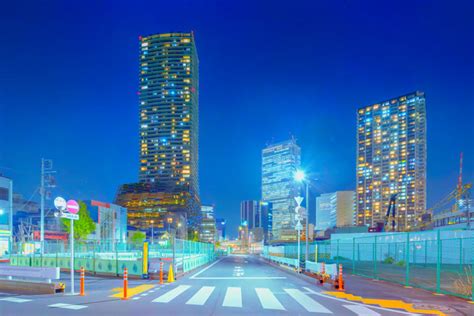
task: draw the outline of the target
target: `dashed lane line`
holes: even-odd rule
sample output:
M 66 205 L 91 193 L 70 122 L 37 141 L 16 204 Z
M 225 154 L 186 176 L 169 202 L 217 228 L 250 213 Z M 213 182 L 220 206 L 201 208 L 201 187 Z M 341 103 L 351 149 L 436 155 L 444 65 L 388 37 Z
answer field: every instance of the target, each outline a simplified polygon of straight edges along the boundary
M 60 308 L 73 310 L 77 310 L 85 308 L 89 307 L 88 306 L 82 305 L 77 305 L 61 303 L 57 303 L 57 304 L 48 305 L 49 307 L 54 308 Z
M 8 297 L 4 298 L 1 298 L 0 301 L 5 301 L 17 303 L 23 303 L 33 301 L 30 299 L 26 299 L 14 297 Z

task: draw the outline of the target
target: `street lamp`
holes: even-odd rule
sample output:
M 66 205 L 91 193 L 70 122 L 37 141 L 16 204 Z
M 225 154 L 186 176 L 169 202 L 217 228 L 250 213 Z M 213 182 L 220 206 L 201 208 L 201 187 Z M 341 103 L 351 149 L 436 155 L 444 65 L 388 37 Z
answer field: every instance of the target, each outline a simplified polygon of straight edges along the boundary
M 306 173 L 302 170 L 297 170 L 294 175 L 294 180 L 298 182 L 306 184 L 305 185 L 305 205 L 306 213 L 305 244 L 305 262 L 308 261 L 309 243 L 308 244 L 309 230 L 309 208 L 308 210 L 309 204 L 309 182 L 306 178 Z
M 151 234 L 152 236 L 151 241 L 153 245 L 154 242 L 154 228 L 153 223 L 154 225 L 154 220 L 151 220 Z

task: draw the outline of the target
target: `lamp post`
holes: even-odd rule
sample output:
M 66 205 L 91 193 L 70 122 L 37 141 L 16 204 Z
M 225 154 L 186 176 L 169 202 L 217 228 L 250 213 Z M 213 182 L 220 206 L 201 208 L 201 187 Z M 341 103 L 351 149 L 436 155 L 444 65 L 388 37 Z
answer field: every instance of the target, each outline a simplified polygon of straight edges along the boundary
M 301 170 L 297 170 L 295 173 L 294 177 L 295 181 L 306 184 L 305 185 L 305 206 L 306 212 L 305 243 L 305 261 L 308 261 L 309 243 L 308 244 L 309 230 L 309 208 L 308 210 L 309 204 L 309 182 L 306 178 L 305 172 Z
M 154 225 L 154 220 L 151 220 L 151 242 L 153 245 L 154 241 L 154 228 L 153 223 Z

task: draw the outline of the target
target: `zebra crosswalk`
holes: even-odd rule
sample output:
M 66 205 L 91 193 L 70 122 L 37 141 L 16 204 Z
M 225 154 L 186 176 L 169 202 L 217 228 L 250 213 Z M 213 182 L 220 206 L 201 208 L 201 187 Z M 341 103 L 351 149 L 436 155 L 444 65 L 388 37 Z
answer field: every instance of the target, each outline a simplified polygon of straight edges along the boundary
M 210 301 L 210 298 L 215 294 L 215 298 L 222 299 L 217 304 L 224 308 L 232 308 L 234 309 L 245 308 L 244 302 L 254 306 L 254 303 L 249 302 L 248 298 L 256 296 L 260 305 L 263 310 L 274 311 L 290 311 L 295 310 L 295 306 L 299 306 L 301 310 L 309 313 L 332 314 L 340 314 L 327 306 L 310 295 L 315 293 L 293 288 L 285 288 L 275 293 L 268 288 L 257 288 L 253 289 L 236 287 L 226 287 L 219 295 L 215 286 L 201 286 L 179 285 L 154 298 L 151 302 L 164 304 L 182 300 L 186 305 L 203 306 Z M 381 315 L 368 307 L 358 304 L 346 303 L 348 304 L 337 304 L 339 309 L 344 309 L 345 315 L 376 316 Z M 247 302 L 243 297 L 243 291 L 250 291 L 250 296 L 247 296 Z

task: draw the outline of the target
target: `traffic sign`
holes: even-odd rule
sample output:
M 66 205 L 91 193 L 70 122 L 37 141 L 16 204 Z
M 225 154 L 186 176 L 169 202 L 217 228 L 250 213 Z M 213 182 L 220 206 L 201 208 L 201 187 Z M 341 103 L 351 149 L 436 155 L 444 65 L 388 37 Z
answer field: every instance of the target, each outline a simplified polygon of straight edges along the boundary
M 299 231 L 302 230 L 303 227 L 300 221 L 298 221 L 296 225 L 295 229 Z
M 56 197 L 54 201 L 54 205 L 58 210 L 62 211 L 66 210 L 66 208 L 67 204 L 65 199 L 61 197 Z
M 303 201 L 304 198 L 300 196 L 296 196 L 298 197 L 294 197 L 295 201 L 296 201 L 298 206 L 300 206 L 302 201 Z
M 68 200 L 67 203 L 66 208 L 69 213 L 76 214 L 79 212 L 79 204 L 74 200 Z
M 78 214 L 66 213 L 61 213 L 60 212 L 59 217 L 73 220 L 77 220 L 79 219 L 79 215 Z

